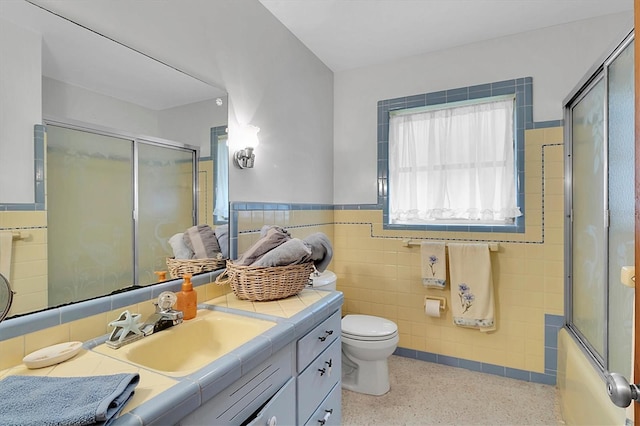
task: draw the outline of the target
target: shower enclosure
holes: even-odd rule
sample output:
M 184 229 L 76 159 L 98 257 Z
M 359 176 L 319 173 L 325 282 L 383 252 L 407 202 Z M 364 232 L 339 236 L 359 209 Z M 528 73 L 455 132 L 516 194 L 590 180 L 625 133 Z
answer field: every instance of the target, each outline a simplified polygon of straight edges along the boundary
M 567 329 L 576 339 L 599 372 L 615 371 L 629 377 L 631 370 L 633 303 L 634 290 L 620 284 L 620 271 L 623 266 L 634 265 L 634 70 L 634 34 L 630 34 L 579 86 L 565 101 L 565 289 L 565 312 Z
M 149 284 L 159 281 L 153 271 L 166 270 L 166 257 L 173 255 L 168 239 L 196 223 L 197 148 L 158 140 L 131 138 L 111 133 L 47 124 L 47 194 L 49 307 L 104 295 L 124 287 Z

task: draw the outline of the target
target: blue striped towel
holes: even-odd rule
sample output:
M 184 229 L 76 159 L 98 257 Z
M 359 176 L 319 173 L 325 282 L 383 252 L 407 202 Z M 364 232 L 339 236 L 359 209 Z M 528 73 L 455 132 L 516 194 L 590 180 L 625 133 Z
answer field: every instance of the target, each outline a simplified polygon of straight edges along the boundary
M 84 377 L 9 376 L 0 381 L 0 425 L 9 425 L 58 426 L 65 425 L 79 426 L 96 424 L 108 425 L 116 418 L 131 396 L 140 379 L 137 373 L 122 373 L 113 375 Z

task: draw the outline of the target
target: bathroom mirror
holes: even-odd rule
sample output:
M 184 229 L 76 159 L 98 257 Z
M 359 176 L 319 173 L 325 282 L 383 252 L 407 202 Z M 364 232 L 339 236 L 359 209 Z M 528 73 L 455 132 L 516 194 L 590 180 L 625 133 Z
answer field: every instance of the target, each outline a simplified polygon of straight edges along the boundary
M 39 46 L 42 60 L 41 91 L 41 122 L 36 124 L 52 123 L 99 131 L 117 137 L 124 135 L 151 141 L 196 148 L 198 165 L 196 198 L 198 223 L 214 226 L 226 223 L 225 210 L 229 206 L 226 197 L 228 190 L 228 157 L 217 150 L 219 145 L 226 146 L 227 94 L 224 89 L 201 80 L 42 8 L 25 0 L 2 0 L 0 7 L 0 25 L 12 25 L 18 30 L 41 35 Z M 50 294 L 38 306 L 33 306 L 31 312 L 111 294 L 114 288 L 96 294 L 94 282 L 96 274 L 86 272 L 73 274 L 74 283 L 65 283 L 63 298 L 52 297 L 57 290 L 48 283 L 43 283 Z M 160 230 L 157 237 L 158 243 L 170 248 L 167 241 L 174 231 Z M 47 217 L 47 233 L 52 239 L 56 226 L 55 219 Z M 16 310 L 21 292 L 16 293 L 12 315 L 27 314 L 29 310 Z M 2 43 L 8 44 L 8 48 L 26 49 L 24 44 L 5 39 Z M 91 294 L 83 293 L 83 289 L 92 285 L 94 290 Z M 103 250 L 101 256 L 109 256 L 114 250 Z M 47 259 L 50 272 L 52 268 L 50 254 Z M 22 277 L 13 276 L 14 285 Z M 217 203 L 216 194 L 225 198 Z M 108 268 L 104 272 L 105 276 L 113 273 Z M 148 278 L 142 285 L 153 284 Z M 25 73 L 32 73 L 33 69 L 25 69 Z M 90 215 L 91 207 L 85 210 Z
M 0 322 L 6 317 L 8 312 L 11 307 L 13 298 L 13 293 L 10 286 L 9 282 L 4 275 L 0 273 Z

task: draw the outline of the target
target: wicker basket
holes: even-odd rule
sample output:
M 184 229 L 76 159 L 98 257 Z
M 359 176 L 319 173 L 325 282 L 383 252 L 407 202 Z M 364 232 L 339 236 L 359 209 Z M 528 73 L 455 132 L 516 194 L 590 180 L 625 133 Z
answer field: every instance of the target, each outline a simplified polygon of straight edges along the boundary
M 180 259 L 176 259 L 171 257 L 166 259 L 168 270 L 171 278 L 179 278 L 186 274 L 191 274 L 191 275 L 223 268 L 225 264 L 226 259 L 220 258 Z
M 236 296 L 240 299 L 254 301 L 265 301 L 281 299 L 298 294 L 309 282 L 309 278 L 314 269 L 313 262 L 294 265 L 270 267 L 246 266 L 235 265 L 232 261 L 227 261 L 226 271 L 215 279 L 218 285 L 229 283 Z

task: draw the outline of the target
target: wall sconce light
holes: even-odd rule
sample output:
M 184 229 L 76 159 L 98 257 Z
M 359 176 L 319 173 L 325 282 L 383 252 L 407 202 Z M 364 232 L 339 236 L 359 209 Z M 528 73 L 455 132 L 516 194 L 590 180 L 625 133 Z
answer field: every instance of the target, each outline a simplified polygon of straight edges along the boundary
M 257 136 L 260 128 L 252 125 L 248 125 L 239 129 L 239 136 L 238 140 L 246 147 L 236 151 L 233 156 L 235 165 L 242 169 L 249 168 L 253 168 L 255 157 L 254 150 L 259 143 Z

